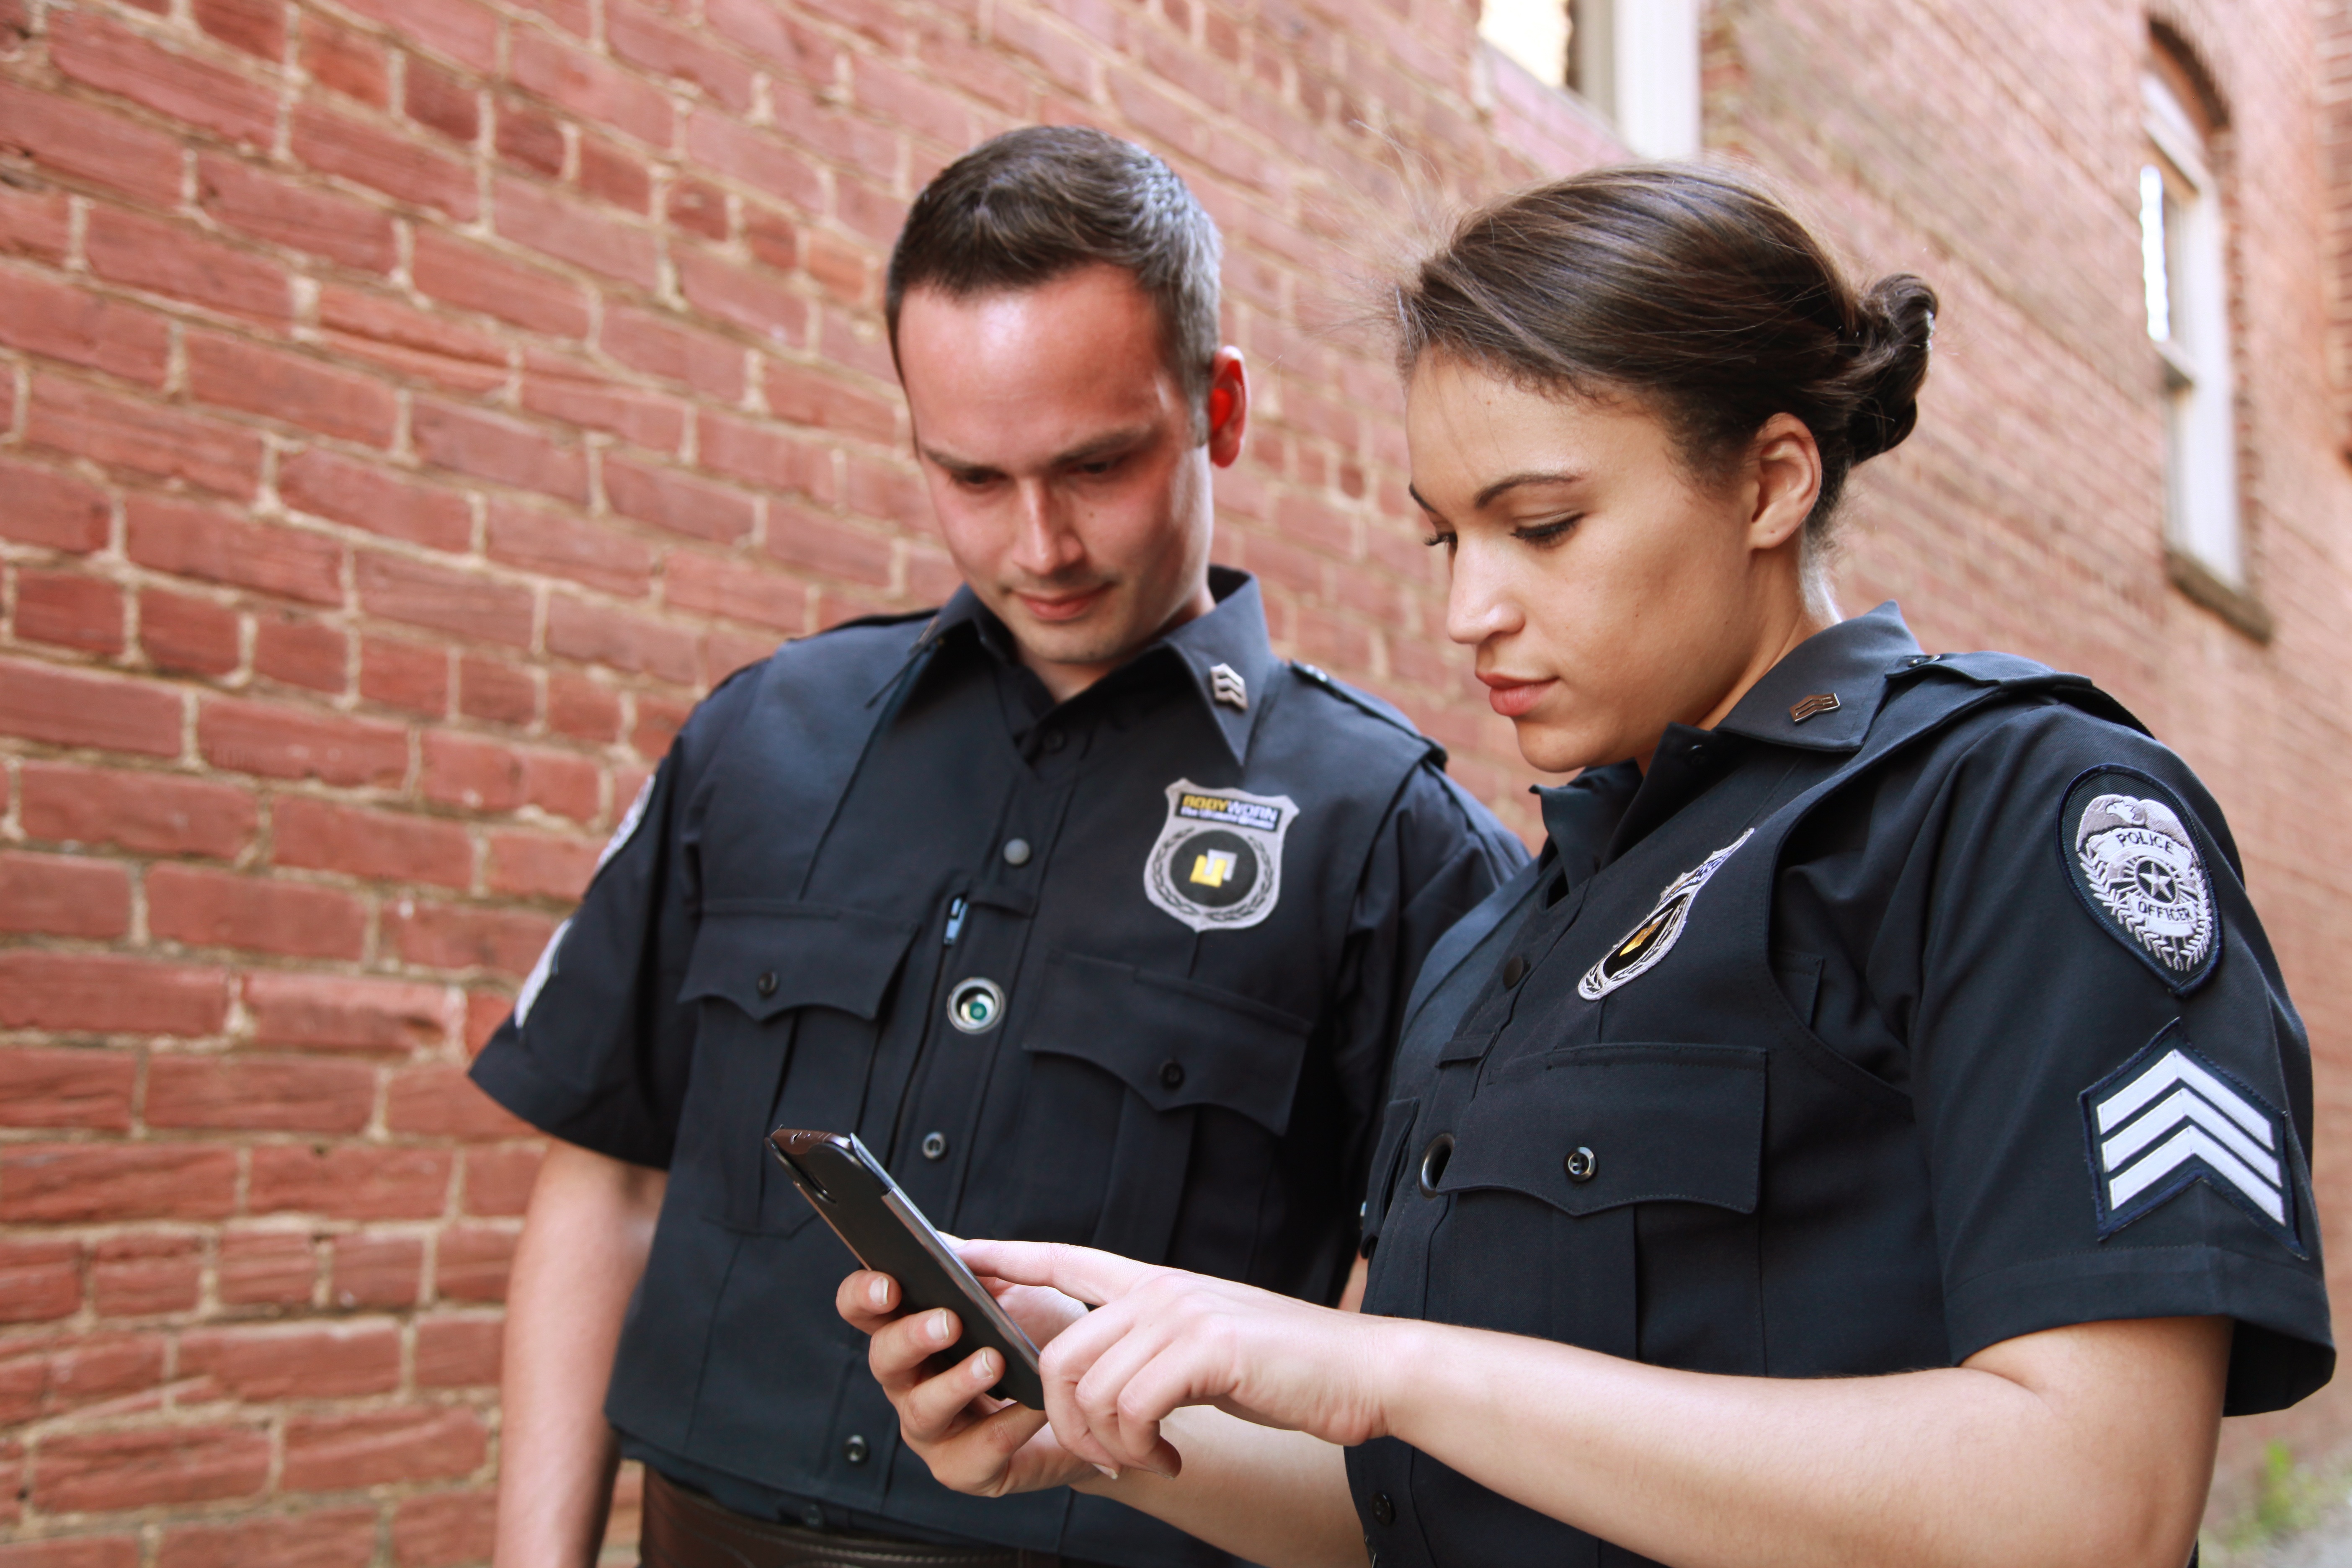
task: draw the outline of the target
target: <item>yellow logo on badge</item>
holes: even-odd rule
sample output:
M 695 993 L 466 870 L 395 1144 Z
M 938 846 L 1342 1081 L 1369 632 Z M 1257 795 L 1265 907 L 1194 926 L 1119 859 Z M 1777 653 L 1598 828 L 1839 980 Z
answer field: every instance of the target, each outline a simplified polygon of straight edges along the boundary
M 1213 849 L 1198 855 L 1189 875 L 1190 882 L 1213 889 L 1223 887 L 1237 868 L 1237 858 L 1232 851 Z

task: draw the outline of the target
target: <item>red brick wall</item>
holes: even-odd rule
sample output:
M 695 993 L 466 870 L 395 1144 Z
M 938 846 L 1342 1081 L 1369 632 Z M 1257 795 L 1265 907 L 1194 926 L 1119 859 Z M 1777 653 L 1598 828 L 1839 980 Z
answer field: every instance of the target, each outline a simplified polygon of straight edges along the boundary
M 467 1563 L 482 1556 L 496 1448 L 496 1302 L 536 1152 L 459 1075 L 586 872 L 602 835 L 700 689 L 774 642 L 857 613 L 935 602 L 953 582 L 910 468 L 876 310 L 880 262 L 907 196 L 962 144 L 1024 120 L 1092 120 L 1168 151 L 1227 228 L 1228 324 L 1260 377 L 1251 457 L 1222 484 L 1224 556 L 1264 576 L 1281 647 L 1394 696 L 1455 748 L 1457 773 L 1528 827 L 1516 754 L 1440 638 L 1437 565 L 1413 541 L 1391 377 L 1343 284 L 1415 207 L 1609 156 L 1594 121 L 1508 67 L 1482 62 L 1459 0 L 0 0 L 0 1564 Z M 1740 2 L 1710 21 L 1710 135 L 1789 174 L 1870 261 L 1927 271 L 1950 300 L 1925 433 L 1860 489 L 1850 604 L 1899 591 L 1932 646 L 2012 645 L 2099 674 L 2209 772 L 2234 819 L 2340 1101 L 2352 993 L 2327 957 L 2352 931 L 2333 883 L 2352 838 L 2318 804 L 2341 795 L 2351 491 L 2329 421 L 2313 15 L 2303 0 L 2248 0 L 2254 26 L 2210 26 L 2239 159 L 2263 184 L 2240 240 L 2252 558 L 2279 637 L 2254 647 L 2167 587 L 2158 537 L 2158 411 L 2136 312 L 2137 16 L 2126 7 Z M 2332 1404 L 2292 1429 L 2314 1444 L 2342 1428 Z

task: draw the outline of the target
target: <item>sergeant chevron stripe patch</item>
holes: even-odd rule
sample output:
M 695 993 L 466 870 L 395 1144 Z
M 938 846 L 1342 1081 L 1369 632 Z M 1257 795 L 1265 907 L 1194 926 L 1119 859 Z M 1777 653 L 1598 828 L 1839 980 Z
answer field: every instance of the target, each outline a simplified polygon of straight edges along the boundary
M 2122 1068 L 2085 1091 L 2082 1097 L 2103 1239 L 2160 1205 L 2200 1180 L 2263 1220 L 2297 1253 L 2286 1127 L 2276 1112 L 2189 1047 L 2177 1020 Z

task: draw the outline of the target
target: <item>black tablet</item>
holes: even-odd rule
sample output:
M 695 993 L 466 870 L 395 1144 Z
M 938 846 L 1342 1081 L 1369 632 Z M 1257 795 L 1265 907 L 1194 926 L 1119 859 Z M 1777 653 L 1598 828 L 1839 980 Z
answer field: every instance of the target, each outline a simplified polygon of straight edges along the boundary
M 857 1137 L 819 1131 L 779 1128 L 769 1138 L 772 1149 L 800 1191 L 866 1268 L 893 1276 L 899 1285 L 902 1310 L 910 1314 L 943 1307 L 954 1312 L 962 1327 L 960 1339 L 942 1354 L 941 1366 L 956 1364 L 985 1346 L 996 1349 L 1006 1371 L 990 1394 L 1043 1410 L 1044 1397 L 1037 1347 L 975 1279 Z

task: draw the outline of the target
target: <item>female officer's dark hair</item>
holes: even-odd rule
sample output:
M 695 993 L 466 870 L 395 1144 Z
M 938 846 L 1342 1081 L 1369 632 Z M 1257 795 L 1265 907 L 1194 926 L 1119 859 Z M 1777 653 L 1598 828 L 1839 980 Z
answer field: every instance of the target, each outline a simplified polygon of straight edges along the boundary
M 1722 169 L 1657 163 L 1596 169 L 1512 195 L 1475 212 L 1394 290 L 1402 368 L 1408 373 L 1427 353 L 1448 354 L 1531 386 L 1590 396 L 1631 392 L 1651 402 L 1673 429 L 1685 464 L 1702 477 L 1721 473 L 1773 413 L 1790 413 L 1812 432 L 1824 465 L 1820 496 L 1807 524 L 1808 543 L 1818 543 L 1853 466 L 1897 445 L 1912 431 L 1927 364 L 1937 296 L 1916 276 L 1893 274 L 1857 292 L 1809 229 L 1754 180 Z
M 1221 237 L 1215 225 L 1185 184 L 1163 161 L 1139 146 L 1088 128 L 1038 126 L 1006 132 L 973 148 L 935 176 L 915 200 L 893 251 L 886 280 L 886 319 L 895 356 L 899 313 L 908 290 L 931 287 L 956 298 L 1036 287 L 1088 264 L 1106 263 L 1129 272 L 1157 307 L 1165 353 L 1199 419 L 1219 341 Z

